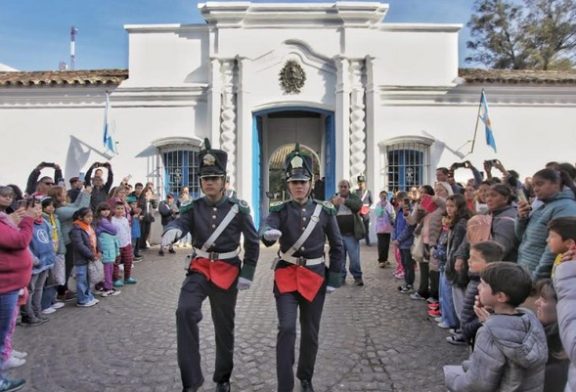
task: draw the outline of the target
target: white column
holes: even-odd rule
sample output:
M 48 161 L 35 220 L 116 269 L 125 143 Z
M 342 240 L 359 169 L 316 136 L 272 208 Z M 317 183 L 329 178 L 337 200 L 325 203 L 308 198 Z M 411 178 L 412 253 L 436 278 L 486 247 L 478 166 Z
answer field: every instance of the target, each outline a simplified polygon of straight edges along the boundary
M 366 163 L 366 173 L 369 189 L 373 190 L 373 194 L 378 194 L 377 190 L 383 187 L 382 179 L 380 173 L 379 160 L 379 148 L 377 144 L 378 140 L 377 133 L 378 131 L 376 119 L 377 108 L 379 107 L 379 96 L 377 84 L 374 78 L 374 57 L 367 56 L 365 59 L 366 91 L 366 143 L 367 147 L 366 152 L 367 156 Z
M 350 145 L 350 171 L 349 173 L 351 181 L 355 184 L 357 175 L 365 174 L 366 170 L 366 141 L 365 112 L 364 95 L 365 91 L 362 80 L 364 69 L 364 60 L 350 60 L 350 67 L 351 86 L 350 97 L 350 129 L 349 133 Z
M 220 122 L 220 146 L 228 155 L 227 171 L 229 175 L 229 184 L 230 188 L 235 189 L 236 181 L 236 108 L 235 85 L 236 62 L 233 58 L 232 60 L 222 60 L 221 65 L 221 99 Z
M 335 117 L 336 149 L 335 163 L 336 175 L 336 184 L 343 179 L 347 179 L 350 171 L 349 166 L 349 145 L 350 140 L 349 136 L 350 98 L 349 59 L 343 56 L 339 56 L 334 59 L 337 69 Z M 326 190 L 326 194 L 329 195 L 337 191 L 337 189 Z
M 212 146 L 215 148 L 219 148 L 220 118 L 221 92 L 221 61 L 217 58 L 211 58 L 211 63 L 210 86 L 208 94 L 208 109 L 209 111 L 207 119 L 209 128 L 205 131 L 208 133 L 204 136 L 210 140 Z
M 249 59 L 238 57 L 237 60 L 238 69 L 237 88 L 237 112 L 238 116 L 237 123 L 237 170 L 238 176 L 241 180 L 236 185 L 236 189 L 240 198 L 247 200 L 252 203 L 252 187 L 253 183 L 252 174 L 252 114 L 250 96 L 246 82 L 247 75 L 249 72 Z M 259 206 L 252 206 L 253 210 Z

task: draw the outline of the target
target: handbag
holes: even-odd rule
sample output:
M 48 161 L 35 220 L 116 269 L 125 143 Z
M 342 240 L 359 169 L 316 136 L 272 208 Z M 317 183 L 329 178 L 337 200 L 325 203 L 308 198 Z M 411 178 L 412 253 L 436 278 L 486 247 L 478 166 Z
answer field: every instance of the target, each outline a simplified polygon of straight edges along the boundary
M 414 237 L 414 239 L 413 243 L 411 247 L 411 255 L 414 260 L 418 262 L 422 262 L 424 259 L 424 245 L 422 235 L 418 235 Z
M 55 284 L 59 285 L 61 286 L 65 284 L 65 256 L 61 254 L 57 254 L 55 262 L 53 267 L 51 271 L 52 278 L 54 279 Z
M 89 281 L 90 285 L 94 285 L 103 281 L 104 279 L 104 270 L 102 260 L 98 259 L 88 263 L 88 269 Z

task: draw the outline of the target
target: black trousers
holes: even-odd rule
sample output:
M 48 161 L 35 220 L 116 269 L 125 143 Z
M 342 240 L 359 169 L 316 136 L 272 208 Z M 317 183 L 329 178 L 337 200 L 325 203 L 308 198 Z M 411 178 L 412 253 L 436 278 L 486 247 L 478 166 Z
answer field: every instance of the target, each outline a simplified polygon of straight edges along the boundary
M 216 347 L 216 354 L 215 369 L 212 380 L 217 383 L 229 381 L 233 370 L 234 328 L 235 308 L 238 291 L 234 282 L 229 290 L 220 289 L 209 281 L 201 273 L 189 273 L 182 286 L 176 312 L 177 340 L 177 354 L 183 388 L 197 388 L 203 384 L 204 380 L 202 373 L 199 340 L 199 332 L 198 323 L 202 320 L 201 303 L 208 297 L 210 302 L 212 319 L 214 324 Z
M 139 240 L 139 245 L 140 249 L 144 249 L 148 248 L 146 243 L 150 234 L 151 226 L 152 223 L 148 221 L 143 220 L 142 222 L 141 220 L 141 236 Z
M 430 276 L 429 263 L 428 261 L 424 262 L 419 262 L 420 278 L 418 292 L 419 295 L 425 298 L 428 298 L 430 294 L 429 287 L 429 280 Z
M 366 245 L 370 246 L 370 234 L 369 236 L 370 230 L 369 232 L 370 219 L 368 215 L 364 217 L 363 216 L 363 221 L 365 229 L 365 241 Z
M 389 249 L 390 240 L 391 234 L 389 233 L 377 233 L 378 249 L 378 260 L 379 262 L 383 262 L 388 261 Z
M 275 289 L 275 294 L 278 318 L 278 329 L 276 353 L 277 365 L 278 392 L 292 392 L 294 387 L 294 380 L 293 367 L 295 360 L 296 321 L 298 309 L 300 310 L 300 321 L 301 333 L 300 350 L 296 377 L 301 380 L 312 380 L 318 349 L 318 338 L 321 318 L 326 292 L 325 284 L 320 289 L 313 301 L 309 302 L 296 292 L 280 294 Z

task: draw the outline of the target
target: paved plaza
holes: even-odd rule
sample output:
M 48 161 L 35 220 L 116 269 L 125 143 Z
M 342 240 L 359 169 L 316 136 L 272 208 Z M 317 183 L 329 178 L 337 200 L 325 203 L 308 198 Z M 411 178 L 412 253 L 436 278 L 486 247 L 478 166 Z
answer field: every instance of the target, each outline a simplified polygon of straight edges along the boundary
M 11 376 L 27 378 L 26 391 L 59 392 L 151 392 L 180 391 L 181 387 L 176 358 L 175 311 L 180 286 L 184 276 L 183 260 L 186 250 L 177 248 L 178 255 L 157 256 L 157 248 L 145 252 L 145 260 L 135 265 L 134 276 L 140 280 L 137 285 L 124 288 L 122 294 L 116 297 L 102 298 L 99 304 L 91 308 L 78 308 L 70 304 L 52 315 L 49 323 L 36 327 L 18 327 L 15 336 L 15 348 L 29 353 L 28 364 L 10 372 Z M 317 392 L 360 391 L 396 391 L 411 392 L 444 391 L 442 365 L 459 363 L 467 355 L 467 348 L 451 346 L 445 342 L 446 332 L 427 319 L 424 302 L 412 300 L 397 291 L 398 281 L 392 277 L 392 269 L 377 268 L 376 247 L 362 246 L 362 264 L 366 286 L 360 287 L 352 286 L 350 277 L 347 285 L 327 297 L 322 321 L 320 347 L 313 383 Z M 276 248 L 262 249 L 260 261 L 252 288 L 239 293 L 236 320 L 235 368 L 232 379 L 232 390 L 274 392 L 276 388 L 275 361 L 276 311 L 272 291 L 272 274 L 270 263 Z M 214 337 L 208 302 L 206 300 L 201 324 L 203 365 L 206 382 L 202 391 L 213 391 L 214 385 L 211 380 L 214 358 Z

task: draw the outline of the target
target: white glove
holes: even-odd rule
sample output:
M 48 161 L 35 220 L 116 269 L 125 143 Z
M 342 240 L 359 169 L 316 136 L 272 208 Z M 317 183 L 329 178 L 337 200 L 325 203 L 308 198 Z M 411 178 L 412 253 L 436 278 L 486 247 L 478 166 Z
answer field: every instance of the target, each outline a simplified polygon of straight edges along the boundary
M 276 229 L 269 229 L 264 232 L 263 237 L 266 241 L 272 241 L 270 242 L 276 241 L 282 236 L 282 232 Z
M 252 282 L 249 280 L 243 277 L 239 277 L 239 279 L 237 285 L 237 289 L 240 290 L 245 290 L 250 288 Z
M 172 244 L 178 240 L 181 236 L 182 235 L 182 231 L 181 230 L 176 228 L 173 228 L 168 230 L 162 235 L 161 242 L 161 246 L 163 247 L 168 246 Z
M 329 295 L 330 294 L 336 290 L 336 288 L 329 286 L 326 287 L 326 291 Z

